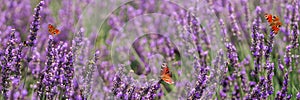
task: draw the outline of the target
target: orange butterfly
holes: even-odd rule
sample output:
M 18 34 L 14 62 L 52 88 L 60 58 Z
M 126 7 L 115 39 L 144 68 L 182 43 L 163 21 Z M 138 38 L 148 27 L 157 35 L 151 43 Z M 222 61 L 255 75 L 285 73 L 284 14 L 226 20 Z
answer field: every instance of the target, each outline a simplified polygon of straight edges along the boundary
M 54 25 L 48 24 L 48 30 L 51 35 L 55 35 L 60 34 L 60 31 L 53 26 Z
M 276 34 L 278 33 L 282 24 L 280 21 L 279 17 L 278 16 L 274 16 L 270 14 L 265 14 L 265 19 L 268 21 L 269 25 L 270 27 L 271 25 L 272 32 Z
M 161 67 L 161 75 L 160 76 L 161 80 L 162 80 L 167 83 L 170 84 L 174 84 L 173 79 L 172 81 L 172 76 L 166 63 L 163 63 Z

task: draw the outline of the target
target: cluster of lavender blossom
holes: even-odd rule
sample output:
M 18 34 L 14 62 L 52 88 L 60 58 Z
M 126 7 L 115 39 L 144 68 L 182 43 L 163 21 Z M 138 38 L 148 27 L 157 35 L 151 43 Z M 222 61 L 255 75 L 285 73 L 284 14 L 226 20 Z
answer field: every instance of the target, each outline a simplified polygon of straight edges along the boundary
M 300 59 L 299 34 L 299 0 L 280 0 L 275 2 L 271 0 L 252 1 L 248 0 L 188 0 L 184 1 L 176 0 L 172 1 L 164 0 L 136 0 L 127 2 L 126 0 L 100 2 L 96 0 L 66 0 L 60 1 L 42 0 L 38 2 L 23 0 L 10 1 L 6 0 L 0 0 L 0 11 L 0 50 L 1 68 L 0 81 L 1 99 L 26 99 L 42 100 L 47 99 L 68 99 L 75 100 L 98 99 L 123 99 L 127 100 L 146 99 L 187 99 L 191 100 L 198 99 L 250 99 L 270 99 L 283 100 L 295 99 L 300 100 L 300 91 L 299 80 L 300 68 L 299 63 Z M 265 12 L 278 16 L 283 24 L 278 34 L 273 33 L 264 16 Z M 160 64 L 168 62 L 174 84 L 169 84 L 160 79 Z M 48 31 L 48 24 L 54 24 L 61 34 L 51 35 Z M 91 21 L 104 23 L 100 24 L 91 24 L 90 19 L 105 9 L 115 9 L 109 13 L 101 14 Z M 110 6 L 104 4 L 116 4 Z M 124 4 L 118 6 L 119 2 Z M 30 6 L 36 4 L 34 8 Z

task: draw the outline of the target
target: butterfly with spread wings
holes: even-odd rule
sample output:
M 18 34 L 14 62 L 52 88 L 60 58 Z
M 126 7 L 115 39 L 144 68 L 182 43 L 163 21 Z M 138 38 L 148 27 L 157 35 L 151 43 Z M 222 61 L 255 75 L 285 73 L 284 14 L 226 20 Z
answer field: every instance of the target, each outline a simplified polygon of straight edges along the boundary
M 60 34 L 60 32 L 57 28 L 56 30 L 56 26 L 55 28 L 52 24 L 48 24 L 48 30 L 51 35 L 56 35 Z
M 161 67 L 161 72 L 160 76 L 161 80 L 169 84 L 174 84 L 173 80 L 172 79 L 172 74 L 170 72 L 168 67 L 166 63 L 163 63 Z
M 279 17 L 277 16 L 276 16 L 269 14 L 265 14 L 265 19 L 268 21 L 269 25 L 270 27 L 271 25 L 272 32 L 275 34 L 277 34 L 279 31 L 282 24 L 280 21 Z

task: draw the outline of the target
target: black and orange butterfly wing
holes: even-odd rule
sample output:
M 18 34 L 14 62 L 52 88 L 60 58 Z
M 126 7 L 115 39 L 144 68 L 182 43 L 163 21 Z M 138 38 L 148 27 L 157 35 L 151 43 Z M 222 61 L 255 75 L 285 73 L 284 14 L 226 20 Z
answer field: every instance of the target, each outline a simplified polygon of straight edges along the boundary
M 55 28 L 54 27 L 54 26 L 50 24 L 48 24 L 48 27 L 49 31 Z
M 56 34 L 60 34 L 60 31 L 57 29 L 55 29 L 54 32 Z
M 169 75 L 162 75 L 161 78 L 163 81 L 169 84 L 174 84 L 173 80 L 172 79 Z
M 274 25 L 274 26 L 271 27 L 273 33 L 276 34 L 279 32 L 280 28 L 280 27 Z
M 276 21 L 275 23 L 274 21 L 275 26 L 280 27 L 281 27 L 282 23 L 280 21 Z
M 172 74 L 170 72 L 168 67 L 166 63 L 163 63 L 161 69 L 161 76 L 160 76 L 163 81 L 169 84 L 173 84 L 174 83 L 172 79 Z
M 265 14 L 265 18 L 268 22 L 269 24 L 273 22 L 273 16 L 270 14 Z
M 271 27 L 273 32 L 276 34 L 278 33 L 282 24 L 280 21 L 280 20 L 278 16 L 273 16 L 273 22 Z
M 48 30 L 51 35 L 55 35 L 60 34 L 60 31 L 53 26 L 54 25 L 48 24 Z
M 53 32 L 54 26 L 50 24 L 48 24 L 48 30 L 51 35 L 53 35 Z
M 273 22 L 280 21 L 279 17 L 277 16 L 273 16 L 272 18 Z
M 171 75 L 168 67 L 166 63 L 163 63 L 161 67 L 161 75 L 165 74 L 170 75 Z

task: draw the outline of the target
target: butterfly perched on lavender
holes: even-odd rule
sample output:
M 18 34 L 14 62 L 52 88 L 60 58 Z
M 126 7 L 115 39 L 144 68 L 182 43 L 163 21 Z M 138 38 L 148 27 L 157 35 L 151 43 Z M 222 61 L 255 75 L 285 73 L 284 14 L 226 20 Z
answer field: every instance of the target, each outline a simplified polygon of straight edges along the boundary
M 60 32 L 57 28 L 56 30 L 56 26 L 55 28 L 52 24 L 48 24 L 48 30 L 51 35 L 56 35 L 60 34 Z
M 270 27 L 271 25 L 272 32 L 275 34 L 277 34 L 279 31 L 282 24 L 280 21 L 279 17 L 277 16 L 276 16 L 269 14 L 265 14 L 265 19 L 268 21 L 269 25 Z
M 161 72 L 160 76 L 161 80 L 169 84 L 174 84 L 174 81 L 172 79 L 172 74 L 170 72 L 168 67 L 166 63 L 163 63 L 161 67 Z

